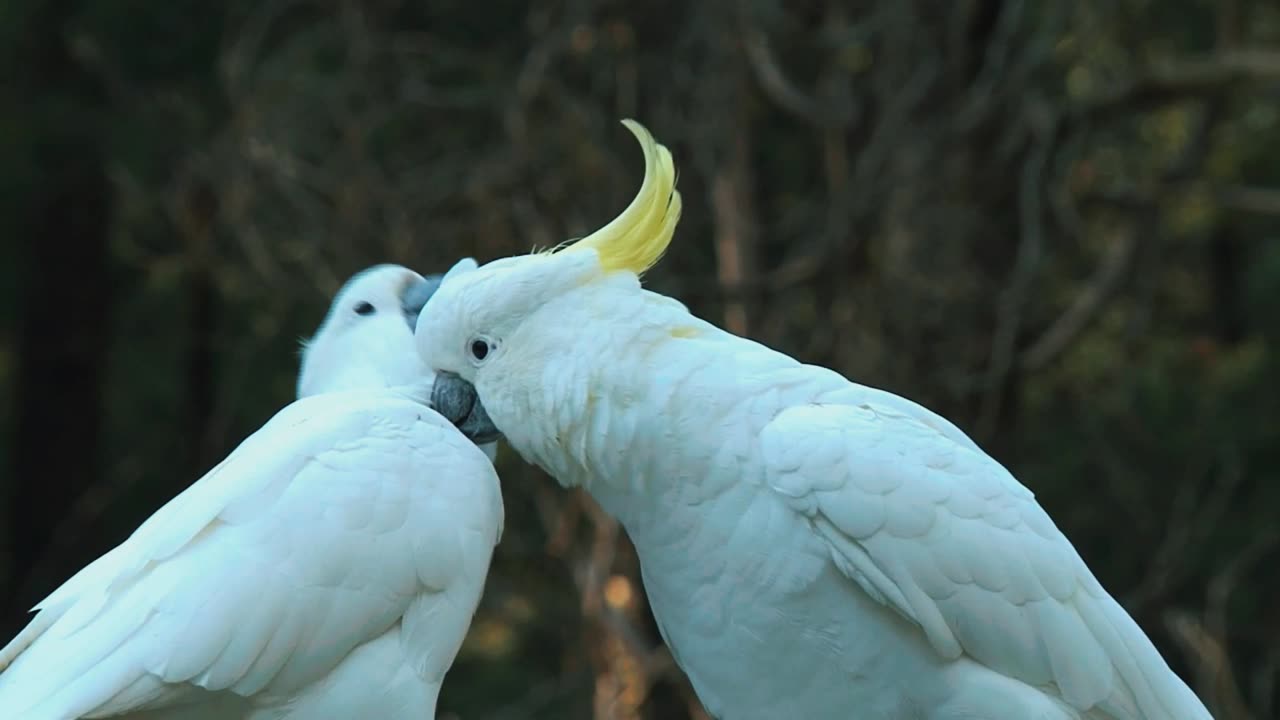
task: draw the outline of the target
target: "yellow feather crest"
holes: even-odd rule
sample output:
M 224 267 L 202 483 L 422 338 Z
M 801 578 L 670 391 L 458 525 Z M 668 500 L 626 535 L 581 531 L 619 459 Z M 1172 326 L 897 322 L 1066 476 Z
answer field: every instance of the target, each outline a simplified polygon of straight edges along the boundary
M 569 250 L 590 248 L 596 250 L 604 271 L 628 270 L 639 276 L 656 263 L 669 245 L 681 215 L 682 203 L 680 193 L 675 189 L 676 173 L 670 150 L 656 141 L 644 126 L 630 118 L 621 122 L 641 143 L 645 161 L 645 175 L 640 189 L 630 205 L 616 218 L 593 233 L 564 248 Z

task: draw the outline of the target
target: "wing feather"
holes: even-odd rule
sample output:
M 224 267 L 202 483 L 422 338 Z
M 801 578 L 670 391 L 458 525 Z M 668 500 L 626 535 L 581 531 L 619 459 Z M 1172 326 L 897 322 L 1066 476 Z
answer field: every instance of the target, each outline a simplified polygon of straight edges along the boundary
M 307 398 L 285 408 L 213 470 L 154 514 L 124 543 L 81 571 L 39 604 L 33 622 L 0 652 L 0 709 L 5 717 L 64 718 L 108 715 L 176 702 L 205 690 L 250 695 L 269 687 L 279 693 L 323 677 L 355 646 L 392 626 L 422 591 L 448 583 L 458 564 L 457 553 L 387 552 L 399 548 L 419 548 L 442 533 L 423 529 L 411 510 L 433 503 L 421 478 L 494 472 L 485 455 L 425 406 L 390 393 L 345 393 Z
M 950 424 L 923 410 L 911 413 L 898 404 L 807 405 L 784 410 L 766 426 L 760 437 L 769 485 L 811 520 L 830 546 L 835 564 L 867 593 L 919 626 L 939 654 L 950 659 L 964 654 L 1001 673 L 1055 693 L 1082 712 L 1096 708 L 1112 718 L 1210 718 L 1202 704 L 1170 669 L 1134 621 L 1102 588 L 1077 553 L 1024 486 Z

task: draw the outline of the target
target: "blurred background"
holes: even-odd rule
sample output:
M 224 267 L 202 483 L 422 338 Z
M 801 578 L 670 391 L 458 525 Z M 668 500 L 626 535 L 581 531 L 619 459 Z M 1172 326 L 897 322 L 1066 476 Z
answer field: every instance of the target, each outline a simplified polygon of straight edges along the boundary
M 647 282 L 735 332 L 922 402 L 960 424 L 1032 489 L 1096 572 L 1221 719 L 1280 718 L 1280 482 L 1280 347 L 1280 5 L 1262 0 L 910 0 L 725 2 L 300 0 L 0 0 L 0 627 L 9 638 L 29 607 L 206 471 L 293 396 L 299 339 L 313 332 L 340 282 L 371 263 L 396 262 L 439 273 L 464 254 L 484 261 L 584 234 L 616 215 L 640 185 L 641 153 L 617 120 L 636 116 L 675 152 L 686 211 L 671 252 Z M 626 536 L 582 494 L 565 492 L 504 448 L 501 462 L 508 521 L 481 610 L 441 698 L 442 718 L 673 720 L 704 717 L 652 625 Z

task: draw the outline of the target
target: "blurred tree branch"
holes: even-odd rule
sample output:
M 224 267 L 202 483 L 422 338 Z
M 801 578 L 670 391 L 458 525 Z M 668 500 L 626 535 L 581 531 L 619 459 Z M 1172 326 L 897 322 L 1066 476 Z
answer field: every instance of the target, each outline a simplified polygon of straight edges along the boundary
M 838 105 L 812 97 L 797 87 L 787 76 L 769 45 L 767 36 L 758 29 L 751 26 L 744 13 L 739 13 L 742 45 L 759 86 L 766 96 L 786 111 L 820 128 L 827 129 L 847 128 L 857 121 L 858 113 L 851 107 Z
M 1131 112 L 1148 110 L 1167 104 L 1224 92 L 1233 83 L 1280 79 L 1280 52 L 1260 50 L 1226 50 L 1201 58 L 1165 60 L 1095 96 L 1075 102 L 1070 106 L 1067 118 L 1068 125 L 1101 122 L 1115 119 Z

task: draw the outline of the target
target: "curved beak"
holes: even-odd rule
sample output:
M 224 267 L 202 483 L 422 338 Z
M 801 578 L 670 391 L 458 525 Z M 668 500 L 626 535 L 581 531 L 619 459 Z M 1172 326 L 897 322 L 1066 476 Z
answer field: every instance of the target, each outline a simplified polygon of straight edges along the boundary
M 409 284 L 401 294 L 402 309 L 407 323 L 411 332 L 415 332 L 418 317 L 430 298 L 438 289 L 443 281 L 444 275 L 439 274 L 426 276 Z
M 438 372 L 434 381 L 431 398 L 432 407 L 452 423 L 471 441 L 479 445 L 493 442 L 501 437 L 501 433 L 493 423 L 481 402 L 473 385 L 452 372 Z

